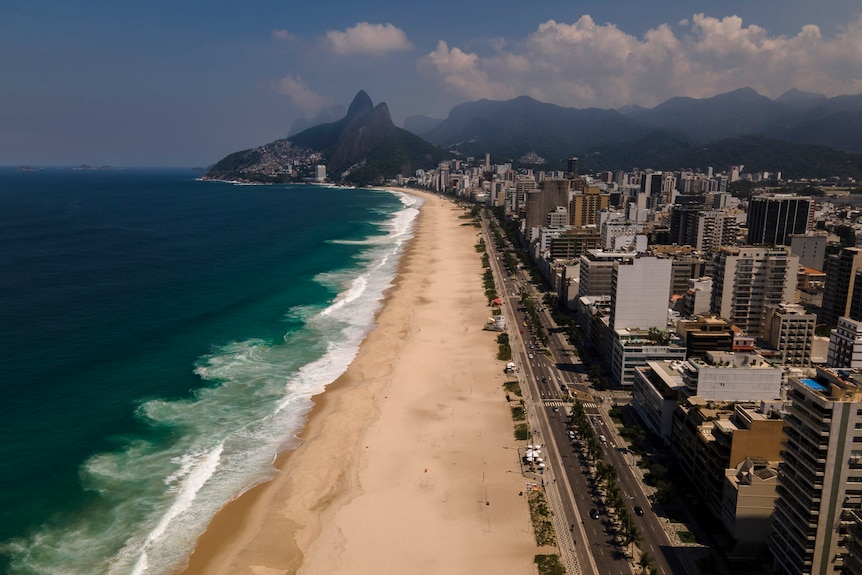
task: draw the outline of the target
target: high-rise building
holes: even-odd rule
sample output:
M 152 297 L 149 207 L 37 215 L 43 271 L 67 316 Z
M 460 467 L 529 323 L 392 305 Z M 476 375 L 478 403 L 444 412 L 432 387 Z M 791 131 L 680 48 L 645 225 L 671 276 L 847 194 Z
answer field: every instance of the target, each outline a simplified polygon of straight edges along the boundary
M 830 255 L 827 259 L 826 272 L 826 282 L 823 295 L 823 302 L 820 314 L 820 322 L 830 326 L 837 325 L 839 317 L 849 316 L 857 276 L 856 272 L 862 268 L 862 248 L 848 247 L 843 249 L 837 254 Z
M 812 228 L 813 224 L 815 203 L 813 198 L 808 196 L 797 196 L 790 194 L 757 195 L 749 201 L 747 222 L 748 232 L 748 243 L 752 245 L 788 245 L 791 234 L 802 234 Z
M 790 254 L 786 248 L 745 247 L 724 247 L 721 251 L 716 262 L 713 284 L 711 311 L 730 321 L 750 335 L 757 337 L 764 334 L 767 305 L 777 305 L 783 302 L 795 303 L 794 299 L 798 268 L 798 257 Z
M 806 366 L 810 365 L 812 344 L 816 322 L 816 315 L 812 313 L 807 313 L 801 305 L 795 304 L 782 303 L 777 305 L 767 305 L 766 310 L 764 337 L 771 347 L 777 350 L 780 354 L 780 364 L 787 366 Z
M 594 225 L 598 223 L 598 213 L 602 210 L 609 208 L 609 194 L 602 193 L 600 188 L 596 186 L 588 186 L 584 192 L 573 194 L 570 203 L 570 225 L 577 226 L 581 226 Z
M 827 360 L 827 366 L 834 368 L 862 368 L 862 321 L 855 320 L 847 317 L 840 317 L 836 326 L 830 333 Z
M 827 236 L 827 232 L 809 232 L 805 234 L 792 234 L 790 240 L 791 252 L 799 256 L 801 266 L 823 271 L 824 267 L 826 254 Z
M 612 280 L 615 261 L 626 258 L 633 258 L 636 254 L 629 252 L 620 252 L 606 251 L 599 249 L 588 249 L 586 253 L 580 257 L 580 276 L 578 296 L 610 296 L 612 289 Z
M 783 575 L 823 575 L 842 572 L 845 550 L 850 537 L 847 529 L 853 524 L 851 512 L 859 509 L 862 501 L 862 408 L 862 380 L 859 373 L 845 373 L 818 368 L 816 378 L 789 378 L 788 407 L 784 417 L 784 440 L 779 467 L 778 497 L 773 515 L 773 533 L 769 540 L 769 546 L 774 558 L 774 572 Z
M 567 176 L 570 178 L 575 178 L 579 176 L 578 169 L 578 157 L 570 157 L 567 162 Z
M 612 279 L 610 325 L 611 329 L 632 328 L 666 330 L 670 293 L 671 259 L 642 256 L 633 258 L 617 260 L 614 264 Z

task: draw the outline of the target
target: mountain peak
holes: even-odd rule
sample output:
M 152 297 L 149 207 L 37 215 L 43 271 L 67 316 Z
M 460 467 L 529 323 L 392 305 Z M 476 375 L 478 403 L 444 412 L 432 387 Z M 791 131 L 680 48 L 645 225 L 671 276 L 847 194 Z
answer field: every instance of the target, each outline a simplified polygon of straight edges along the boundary
M 364 90 L 360 90 L 353 99 L 348 109 L 346 117 L 349 123 L 350 122 L 373 110 L 374 106 L 372 100 Z

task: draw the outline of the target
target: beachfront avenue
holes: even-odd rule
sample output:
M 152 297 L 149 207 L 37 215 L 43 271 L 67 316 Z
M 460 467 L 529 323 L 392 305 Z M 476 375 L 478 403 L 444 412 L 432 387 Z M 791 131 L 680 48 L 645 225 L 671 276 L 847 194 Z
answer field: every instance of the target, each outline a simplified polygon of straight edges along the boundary
M 626 444 L 608 413 L 614 401 L 610 392 L 597 392 L 589 386 L 589 368 L 584 366 L 576 350 L 555 327 L 549 310 L 542 306 L 537 309 L 542 328 L 548 333 L 547 346 L 542 347 L 527 316 L 523 297 L 541 301 L 541 290 L 523 269 L 505 270 L 501 264 L 506 259 L 499 251 L 513 246 L 498 246 L 483 213 L 482 229 L 507 324 L 518 328 L 509 330 L 512 357 L 524 395 L 527 419 L 533 434 L 527 443 L 543 445 L 545 470 L 540 479 L 545 487 L 547 498 L 553 510 L 560 554 L 568 573 L 629 575 L 640 572 L 639 559 L 647 553 L 657 574 L 666 575 L 685 572 L 674 553 L 660 518 L 653 513 L 632 455 L 622 451 Z M 570 427 L 570 416 L 574 399 L 580 401 L 598 437 L 604 438 L 601 447 L 605 462 L 616 470 L 617 483 L 631 512 L 624 515 L 633 525 L 619 525 L 614 514 L 608 512 L 603 489 L 596 475 L 596 465 L 587 457 L 585 447 Z M 637 545 L 630 543 L 633 533 L 637 533 Z M 631 511 L 636 507 L 646 511 L 641 515 Z

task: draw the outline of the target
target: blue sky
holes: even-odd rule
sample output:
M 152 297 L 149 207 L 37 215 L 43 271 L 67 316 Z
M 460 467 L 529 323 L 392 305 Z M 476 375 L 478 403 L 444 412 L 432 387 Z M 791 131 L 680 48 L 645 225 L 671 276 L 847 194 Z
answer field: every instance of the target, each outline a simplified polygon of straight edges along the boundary
M 303 0 L 149 2 L 4 0 L 0 4 L 0 165 L 30 165 L 206 166 L 229 153 L 285 137 L 293 122 L 348 104 L 358 90 L 365 89 L 375 103 L 386 102 L 397 125 L 412 114 L 446 117 L 452 105 L 481 98 L 502 100 L 524 94 L 563 106 L 612 108 L 632 103 L 651 107 L 673 96 L 706 97 L 747 86 L 773 98 L 794 87 L 831 96 L 862 93 L 862 3 L 849 0 L 666 1 L 661 3 L 627 0 L 552 0 L 532 2 L 438 0 L 420 3 L 385 0 L 307 2 Z

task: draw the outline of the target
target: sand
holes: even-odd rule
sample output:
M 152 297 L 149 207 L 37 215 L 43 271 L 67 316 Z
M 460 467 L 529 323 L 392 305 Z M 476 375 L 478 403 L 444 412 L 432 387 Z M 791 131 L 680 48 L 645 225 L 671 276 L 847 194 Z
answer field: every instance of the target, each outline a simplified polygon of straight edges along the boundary
M 246 493 L 220 511 L 198 543 L 185 574 L 245 575 L 318 574 L 464 574 L 536 573 L 532 562 L 536 549 L 525 496 L 511 416 L 502 387 L 504 362 L 496 360 L 496 333 L 481 330 L 491 313 L 484 294 L 480 256 L 475 249 L 480 230 L 459 217 L 467 212 L 450 201 L 422 193 L 424 199 L 415 236 L 404 254 L 395 287 L 388 294 L 376 327 L 363 342 L 358 355 L 345 374 L 317 397 L 299 448 L 279 459 L 279 477 Z

